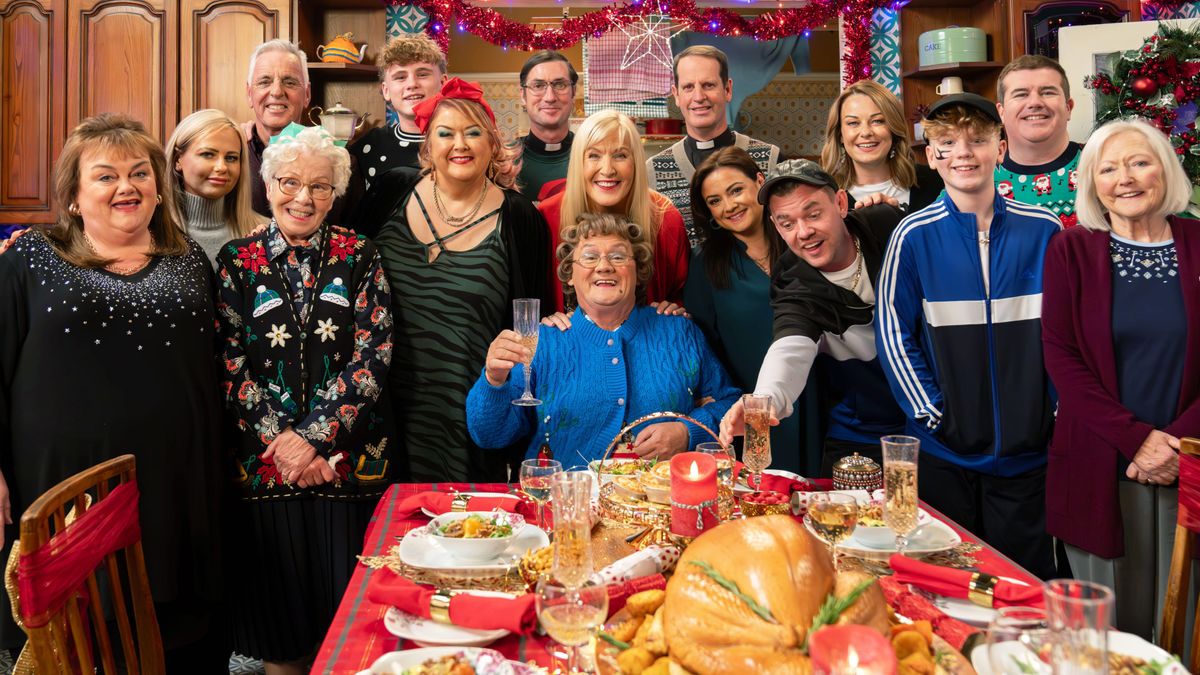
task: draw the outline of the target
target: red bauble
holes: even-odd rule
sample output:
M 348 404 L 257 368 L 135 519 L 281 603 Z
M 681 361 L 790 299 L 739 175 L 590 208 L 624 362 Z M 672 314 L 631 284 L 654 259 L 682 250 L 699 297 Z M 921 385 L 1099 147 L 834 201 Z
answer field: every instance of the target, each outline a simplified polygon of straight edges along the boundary
M 1131 81 L 1131 89 L 1138 95 L 1144 98 L 1148 97 L 1156 92 L 1159 87 L 1153 78 L 1145 77 L 1138 77 Z

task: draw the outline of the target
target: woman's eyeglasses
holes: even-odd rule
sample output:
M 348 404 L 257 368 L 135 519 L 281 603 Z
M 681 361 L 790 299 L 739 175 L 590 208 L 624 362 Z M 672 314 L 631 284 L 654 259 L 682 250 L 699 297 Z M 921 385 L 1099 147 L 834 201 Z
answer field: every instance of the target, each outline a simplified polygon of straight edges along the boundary
M 602 255 L 594 252 L 583 252 L 578 255 L 574 261 L 577 264 L 590 269 L 597 267 L 602 259 L 606 259 L 614 267 L 623 267 L 631 263 L 633 260 L 632 256 L 623 252 L 615 252 Z
M 315 200 L 323 200 L 332 197 L 334 190 L 333 186 L 328 183 L 322 182 L 314 182 L 306 185 L 297 178 L 289 177 L 275 177 L 281 191 L 286 195 L 291 196 L 296 196 L 307 186 L 311 198 Z

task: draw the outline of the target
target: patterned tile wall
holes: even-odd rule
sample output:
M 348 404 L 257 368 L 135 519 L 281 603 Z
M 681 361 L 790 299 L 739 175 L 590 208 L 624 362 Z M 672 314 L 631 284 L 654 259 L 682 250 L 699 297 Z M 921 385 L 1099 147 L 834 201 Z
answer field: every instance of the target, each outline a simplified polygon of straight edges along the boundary
M 1146 2 L 1142 6 L 1142 20 L 1162 20 L 1200 18 L 1200 2 L 1192 2 L 1190 3 L 1184 3 L 1172 8 L 1159 8 Z
M 744 132 L 750 136 L 779 145 L 784 155 L 814 157 L 819 155 L 824 141 L 824 130 L 829 109 L 840 91 L 840 82 L 832 75 L 827 79 L 804 79 L 779 76 L 760 92 L 747 99 L 741 111 L 749 116 L 749 123 Z
M 900 74 L 900 32 L 899 11 L 888 8 L 882 8 L 875 11 L 872 17 L 871 57 L 872 79 L 886 87 L 898 96 L 902 96 L 902 84 Z

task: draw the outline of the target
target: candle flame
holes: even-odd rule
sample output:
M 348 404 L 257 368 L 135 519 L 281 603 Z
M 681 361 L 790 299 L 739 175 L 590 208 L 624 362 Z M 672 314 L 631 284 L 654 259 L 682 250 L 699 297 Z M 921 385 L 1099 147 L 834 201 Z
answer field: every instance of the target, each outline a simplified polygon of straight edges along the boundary
M 852 645 L 848 647 L 847 658 L 847 662 L 848 672 L 855 672 L 859 664 L 857 653 Z
M 698 467 L 696 462 L 692 461 L 690 469 L 690 478 L 697 479 L 699 476 Z

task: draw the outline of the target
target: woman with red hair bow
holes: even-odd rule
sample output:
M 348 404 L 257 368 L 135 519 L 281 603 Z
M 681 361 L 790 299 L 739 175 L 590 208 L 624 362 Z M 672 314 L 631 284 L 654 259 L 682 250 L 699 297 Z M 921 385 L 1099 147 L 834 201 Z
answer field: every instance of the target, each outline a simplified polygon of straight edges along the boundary
M 548 243 L 545 221 L 531 202 L 513 189 L 512 157 L 496 127 L 495 118 L 478 85 L 451 77 L 437 94 L 414 107 L 415 120 L 427 138 L 420 152 L 421 170 L 400 168 L 375 178 L 352 223 L 375 242 L 392 288 L 395 356 L 389 376 L 401 454 L 400 479 L 424 482 L 507 480 L 508 453 L 483 452 L 470 441 L 465 418 L 465 397 L 482 368 L 490 341 L 502 329 L 511 327 L 513 298 L 541 298 L 544 310 L 550 308 Z M 518 465 L 524 448 L 515 448 L 513 457 Z

